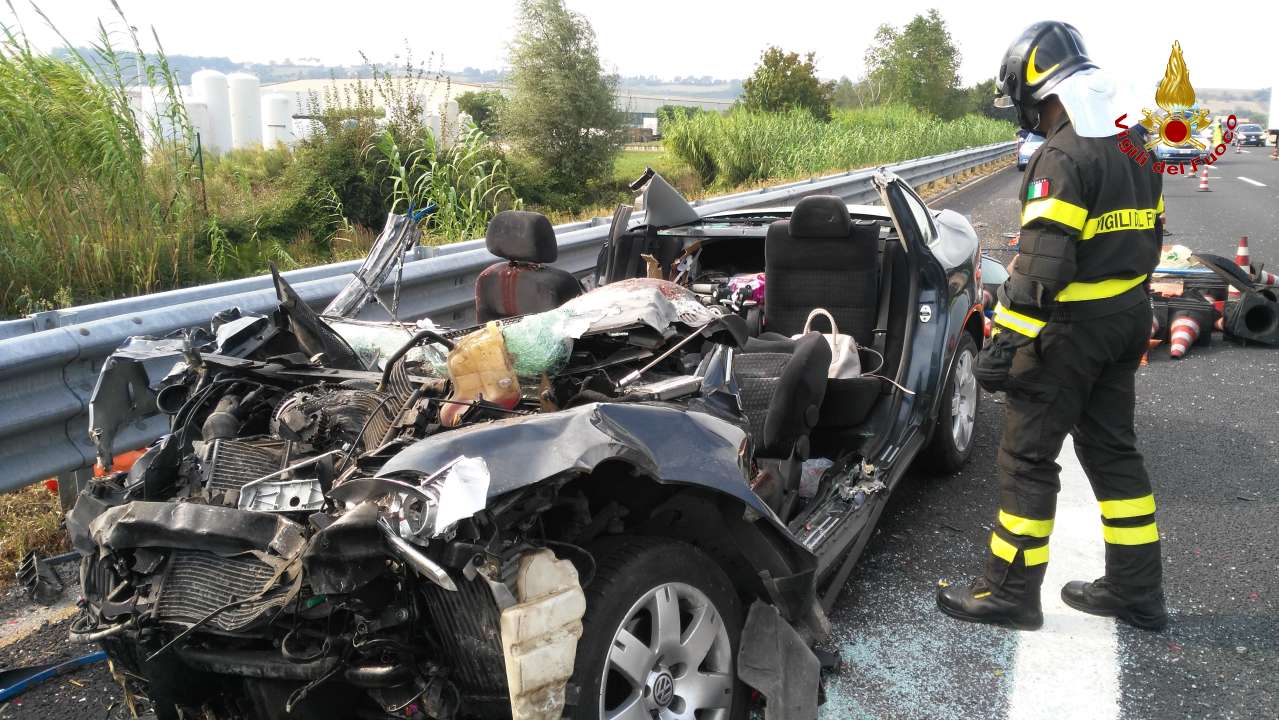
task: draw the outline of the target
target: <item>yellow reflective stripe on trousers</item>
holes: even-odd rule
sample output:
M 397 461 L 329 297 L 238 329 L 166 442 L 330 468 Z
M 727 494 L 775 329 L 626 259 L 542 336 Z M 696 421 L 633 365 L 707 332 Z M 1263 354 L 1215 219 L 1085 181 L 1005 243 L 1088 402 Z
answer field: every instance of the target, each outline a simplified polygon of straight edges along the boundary
M 1117 296 L 1143 283 L 1146 279 L 1147 275 L 1142 275 L 1135 278 L 1119 278 L 1104 280 L 1096 282 L 1072 282 L 1056 295 L 1055 299 L 1060 302 L 1070 302 L 1103 299 Z
M 1153 493 L 1142 497 L 1127 499 L 1120 499 L 1099 501 L 1102 516 L 1107 519 L 1118 519 L 1136 517 L 1153 514 L 1156 509 Z
M 1016 547 L 996 534 L 992 533 L 990 544 L 991 550 L 993 554 L 1006 562 L 1011 563 L 1015 560 L 1017 549 Z
M 1061 200 L 1053 198 L 1046 198 L 1028 202 L 1024 205 L 1021 221 L 1023 227 L 1038 219 L 1045 219 L 1053 221 L 1082 232 L 1087 220 L 1088 214 L 1086 209 L 1077 205 Z
M 1112 232 L 1128 230 L 1149 230 L 1154 228 L 1158 211 L 1150 209 L 1137 209 L 1130 208 L 1111 211 L 1096 217 L 1087 219 L 1081 233 L 1081 239 L 1087 240 L 1101 234 Z
M 1136 527 L 1115 527 L 1103 525 L 1103 535 L 1106 543 L 1118 545 L 1136 545 L 1152 543 L 1159 541 L 1159 536 L 1156 523 L 1152 523 Z
M 1046 563 L 1048 560 L 1048 545 L 1044 545 L 1039 547 L 1029 548 L 1023 551 L 1024 563 L 1027 567 Z
M 1008 513 L 1001 509 L 998 514 L 998 518 L 1001 525 L 1010 532 L 1017 535 L 1041 538 L 1049 537 L 1053 528 L 1053 519 L 1041 520 L 1025 518 Z
M 997 324 L 1031 338 L 1037 337 L 1047 323 L 1030 316 L 1008 309 L 1001 304 L 997 304 L 994 315 L 993 321 Z

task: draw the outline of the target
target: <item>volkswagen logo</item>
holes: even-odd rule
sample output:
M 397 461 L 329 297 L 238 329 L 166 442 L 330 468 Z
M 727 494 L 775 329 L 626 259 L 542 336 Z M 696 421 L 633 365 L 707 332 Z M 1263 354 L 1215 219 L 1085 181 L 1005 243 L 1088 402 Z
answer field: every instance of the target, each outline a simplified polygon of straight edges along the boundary
M 664 708 L 670 704 L 674 697 L 674 681 L 671 675 L 667 672 L 661 672 L 654 678 L 652 694 L 653 700 L 659 707 Z

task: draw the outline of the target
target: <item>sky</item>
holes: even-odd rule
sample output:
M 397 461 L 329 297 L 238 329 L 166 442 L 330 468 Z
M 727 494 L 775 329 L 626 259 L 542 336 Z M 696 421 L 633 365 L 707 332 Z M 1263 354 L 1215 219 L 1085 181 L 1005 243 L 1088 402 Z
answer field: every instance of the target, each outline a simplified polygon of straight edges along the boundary
M 962 55 L 961 78 L 968 85 L 994 76 L 1005 48 L 1027 24 L 1053 18 L 1079 27 L 1096 62 L 1137 86 L 1152 86 L 1162 77 L 1172 40 L 1180 40 L 1193 84 L 1204 87 L 1259 88 L 1279 84 L 1279 66 L 1269 48 L 1279 39 L 1274 8 L 1271 4 L 1200 3 L 1073 0 L 1056 4 L 1039 2 L 957 2 L 953 0 L 870 2 L 715 0 L 566 0 L 569 7 L 587 17 L 597 33 L 601 57 L 607 69 L 626 75 L 747 77 L 766 46 L 816 53 L 819 75 L 857 78 L 863 73 L 863 54 L 881 22 L 899 26 L 934 6 L 942 14 Z M 361 50 L 373 60 L 390 61 L 408 45 L 419 59 L 434 53 L 448 69 L 505 67 L 507 46 L 516 29 L 517 0 L 361 0 L 356 3 L 325 0 L 204 0 L 117 0 L 131 23 L 149 37 L 153 26 L 169 54 L 226 56 L 243 63 L 313 58 L 324 64 L 359 64 Z M 72 43 L 85 45 L 95 37 L 98 16 L 116 28 L 122 27 L 108 0 L 36 0 Z M 20 0 L 20 18 L 31 42 L 45 49 L 61 43 Z M 1245 8 L 1258 9 L 1257 18 L 1240 19 Z

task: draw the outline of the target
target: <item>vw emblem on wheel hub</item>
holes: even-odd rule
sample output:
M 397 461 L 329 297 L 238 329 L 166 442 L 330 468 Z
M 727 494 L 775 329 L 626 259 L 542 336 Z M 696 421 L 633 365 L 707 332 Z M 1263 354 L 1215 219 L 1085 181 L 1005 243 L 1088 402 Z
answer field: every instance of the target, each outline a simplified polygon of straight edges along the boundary
M 653 681 L 652 688 L 652 697 L 655 704 L 662 708 L 666 707 L 670 704 L 674 697 L 674 681 L 672 676 L 667 672 L 664 671 L 657 674 Z

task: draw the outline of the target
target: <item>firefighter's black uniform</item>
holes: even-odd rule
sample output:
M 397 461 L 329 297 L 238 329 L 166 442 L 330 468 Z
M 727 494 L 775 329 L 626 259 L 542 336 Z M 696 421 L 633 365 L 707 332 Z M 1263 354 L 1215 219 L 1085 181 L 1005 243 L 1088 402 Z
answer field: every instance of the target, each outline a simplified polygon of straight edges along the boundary
M 1100 504 L 1106 550 L 1106 577 L 1115 584 L 1152 589 L 1161 585 L 1160 547 L 1151 485 L 1134 442 L 1134 378 L 1150 334 L 1152 313 L 1145 285 L 1160 256 L 1162 176 L 1136 163 L 1119 149 L 1117 137 L 1079 138 L 1064 113 L 1025 172 L 1019 257 L 1000 293 L 993 320 L 1001 332 L 1013 332 L 1027 340 L 1016 350 L 1008 376 L 1005 428 L 998 456 L 1000 506 L 985 577 L 991 588 L 1017 595 L 1037 593 L 1044 574 L 1059 484 L 1056 457 L 1067 434 L 1073 435 L 1075 451 Z

